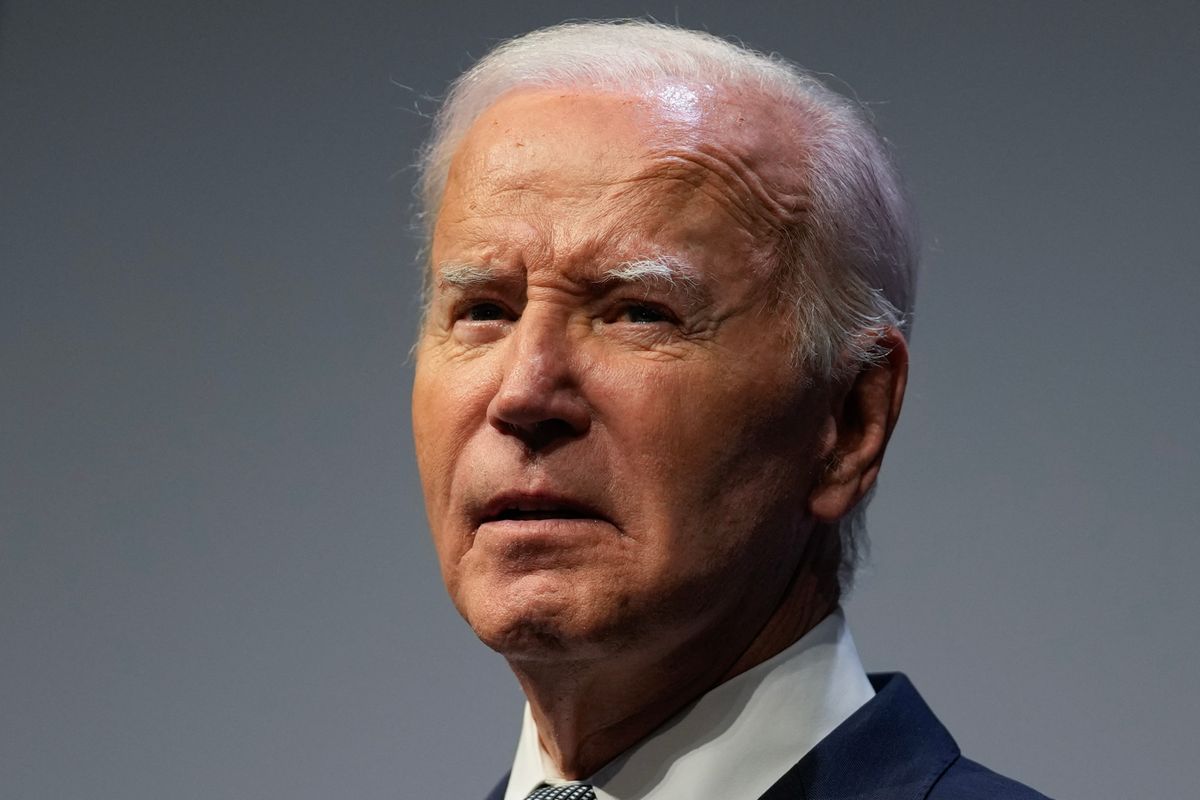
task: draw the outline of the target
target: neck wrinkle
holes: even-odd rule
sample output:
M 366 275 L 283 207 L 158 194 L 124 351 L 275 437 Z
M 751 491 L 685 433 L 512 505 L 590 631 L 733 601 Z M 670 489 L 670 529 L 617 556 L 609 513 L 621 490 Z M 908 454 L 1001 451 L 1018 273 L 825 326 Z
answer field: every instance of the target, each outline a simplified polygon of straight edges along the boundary
M 716 686 L 760 664 L 789 647 L 836 609 L 839 599 L 837 567 L 840 550 L 836 534 L 823 536 L 819 529 L 809 536 L 798 566 L 779 601 L 746 647 L 727 659 L 697 659 L 697 652 L 719 652 L 721 641 L 712 642 L 713 647 L 697 647 L 694 641 L 660 659 L 617 667 L 609 661 L 592 665 L 509 662 L 528 700 L 543 752 L 549 756 L 562 778 L 582 781 L 657 729 L 680 710 Z

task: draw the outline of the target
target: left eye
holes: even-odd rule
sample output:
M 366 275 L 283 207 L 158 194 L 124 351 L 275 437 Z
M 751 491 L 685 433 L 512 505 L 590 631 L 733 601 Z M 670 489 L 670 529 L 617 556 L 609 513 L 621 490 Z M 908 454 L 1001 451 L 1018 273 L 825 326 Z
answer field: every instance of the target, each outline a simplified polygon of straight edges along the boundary
M 621 317 L 632 323 L 647 324 L 652 323 L 669 321 L 669 316 L 663 311 L 653 306 L 636 304 L 625 307 L 622 312 Z

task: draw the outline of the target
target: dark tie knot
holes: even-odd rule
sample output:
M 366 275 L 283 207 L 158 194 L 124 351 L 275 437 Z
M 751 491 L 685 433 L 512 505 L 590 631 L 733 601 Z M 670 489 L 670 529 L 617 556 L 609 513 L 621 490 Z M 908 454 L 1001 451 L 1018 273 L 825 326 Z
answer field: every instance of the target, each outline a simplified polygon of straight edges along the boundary
M 528 796 L 526 800 L 596 800 L 596 796 L 591 787 L 585 784 L 574 783 L 555 786 L 545 785 L 536 789 Z

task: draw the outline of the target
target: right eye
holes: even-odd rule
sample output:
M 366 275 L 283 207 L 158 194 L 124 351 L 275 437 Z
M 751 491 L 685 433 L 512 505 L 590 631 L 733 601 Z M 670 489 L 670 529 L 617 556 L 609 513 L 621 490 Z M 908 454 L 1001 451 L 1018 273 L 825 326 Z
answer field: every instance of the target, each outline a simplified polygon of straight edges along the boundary
M 453 310 L 452 319 L 456 337 L 461 343 L 468 345 L 481 345 L 495 341 L 505 335 L 516 316 L 504 302 L 480 299 L 466 299 Z
M 461 319 L 468 321 L 478 322 L 502 320 L 506 317 L 506 311 L 499 304 L 492 302 L 478 302 L 469 306 L 462 312 Z

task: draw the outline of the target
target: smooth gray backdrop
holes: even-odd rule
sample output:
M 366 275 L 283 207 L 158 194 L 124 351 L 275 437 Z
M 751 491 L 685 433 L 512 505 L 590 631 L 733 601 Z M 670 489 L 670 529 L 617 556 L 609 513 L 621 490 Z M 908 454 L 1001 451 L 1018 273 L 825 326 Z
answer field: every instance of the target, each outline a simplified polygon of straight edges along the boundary
M 1200 701 L 1191 673 L 1200 655 L 1200 492 L 1196 311 L 1200 295 L 1200 5 L 1190 2 L 937 2 L 471 3 L 127 0 L 102 3 L 24 0 L 0 8 L 0 793 L 3 798 L 397 798 L 481 796 L 509 763 L 521 698 L 502 661 L 478 644 L 444 598 L 423 516 L 407 422 L 419 246 L 409 226 L 413 152 L 427 130 L 431 96 L 498 39 L 566 18 L 646 14 L 738 38 L 834 76 L 871 104 L 898 151 L 923 220 L 925 250 L 909 397 L 872 512 L 873 557 L 848 610 L 868 668 L 906 670 L 970 755 L 1062 798 L 1194 797 Z

